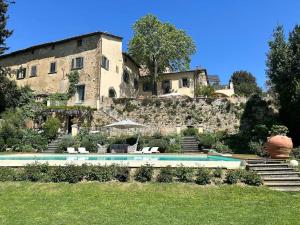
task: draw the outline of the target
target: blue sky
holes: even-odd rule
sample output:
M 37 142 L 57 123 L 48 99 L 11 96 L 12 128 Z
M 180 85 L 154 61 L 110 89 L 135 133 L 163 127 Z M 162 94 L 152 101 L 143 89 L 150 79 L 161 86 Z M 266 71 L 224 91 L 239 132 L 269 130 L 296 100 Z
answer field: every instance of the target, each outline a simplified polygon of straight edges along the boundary
M 7 42 L 12 51 L 38 44 L 98 30 L 105 31 L 124 37 L 123 49 L 127 50 L 127 44 L 132 36 L 132 26 L 135 21 L 145 14 L 151 13 L 157 16 L 163 21 L 172 23 L 178 28 L 185 30 L 195 41 L 197 48 L 197 52 L 192 58 L 191 67 L 201 66 L 207 69 L 209 74 L 218 74 L 224 84 L 235 70 L 247 70 L 255 75 L 260 86 L 264 86 L 265 78 L 265 63 L 268 46 L 267 42 L 271 37 L 272 31 L 277 24 L 284 25 L 286 32 L 290 31 L 296 23 L 300 24 L 300 0 L 205 0 L 124 0 L 107 1 L 89 0 L 53 0 L 49 1 L 33 0 L 16 0 L 16 4 L 12 5 L 9 11 L 10 18 L 8 26 L 14 30 L 14 34 Z

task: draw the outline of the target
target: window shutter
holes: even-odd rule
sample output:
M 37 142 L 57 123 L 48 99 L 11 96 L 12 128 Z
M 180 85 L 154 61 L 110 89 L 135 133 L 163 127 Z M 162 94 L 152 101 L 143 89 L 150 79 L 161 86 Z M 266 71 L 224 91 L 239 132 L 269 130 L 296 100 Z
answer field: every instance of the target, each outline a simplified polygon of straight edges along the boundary
M 75 59 L 72 59 L 72 61 L 71 68 L 74 69 L 75 67 Z
M 109 60 L 107 58 L 106 63 L 106 69 L 109 70 Z
M 81 61 L 80 69 L 81 68 L 85 67 L 84 66 L 84 58 L 82 56 L 80 61 Z
M 189 80 L 188 78 L 188 87 L 191 87 L 192 81 L 191 77 Z
M 24 68 L 22 72 L 23 78 L 27 77 L 26 76 L 26 68 Z
M 181 78 L 180 80 L 179 78 L 179 88 L 182 88 L 182 83 L 183 83 Z

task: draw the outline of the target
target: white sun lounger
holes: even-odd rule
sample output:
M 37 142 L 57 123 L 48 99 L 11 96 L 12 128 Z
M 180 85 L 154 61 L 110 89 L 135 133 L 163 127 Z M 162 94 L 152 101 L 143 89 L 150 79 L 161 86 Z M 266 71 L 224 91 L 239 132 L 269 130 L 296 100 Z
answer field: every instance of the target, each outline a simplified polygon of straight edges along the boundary
M 151 152 L 150 151 L 150 147 L 142 147 L 144 148 L 140 151 L 139 152 L 143 154 L 150 154 Z
M 153 147 L 150 149 L 150 153 L 161 153 L 158 151 L 159 147 Z
M 68 153 L 71 154 L 77 154 L 78 153 L 75 149 L 74 147 L 68 147 L 67 150 Z
M 80 154 L 87 154 L 90 152 L 88 151 L 87 151 L 85 147 L 79 147 L 78 150 Z

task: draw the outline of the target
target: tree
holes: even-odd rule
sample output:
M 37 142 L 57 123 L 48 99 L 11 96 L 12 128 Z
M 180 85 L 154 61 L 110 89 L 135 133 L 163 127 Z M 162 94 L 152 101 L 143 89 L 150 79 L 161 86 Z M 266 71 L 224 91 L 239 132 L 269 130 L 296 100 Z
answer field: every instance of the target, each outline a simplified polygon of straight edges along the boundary
M 280 119 L 282 123 L 288 127 L 291 136 L 296 145 L 300 144 L 300 139 L 299 135 L 300 131 L 300 59 L 300 26 L 296 25 L 291 33 L 290 31 L 288 40 L 286 40 L 283 27 L 281 26 L 276 27 L 273 34 L 273 39 L 269 43 L 269 51 L 267 55 L 267 75 L 269 79 L 268 83 L 269 83 L 272 89 L 276 94 L 278 98 Z
M 195 91 L 195 96 L 202 96 L 209 97 L 213 96 L 213 95 L 215 92 L 215 90 L 213 86 L 198 86 Z
M 7 14 L 8 6 L 8 2 L 4 0 L 0 0 L 0 55 L 1 55 L 8 49 L 6 45 L 6 40 L 10 35 L 11 37 L 12 31 L 6 28 L 7 21 L 8 17 Z
M 250 72 L 244 71 L 240 70 L 242 71 L 236 71 L 232 74 L 231 78 L 231 82 L 232 80 L 234 86 L 234 90 L 237 95 L 240 95 L 248 97 L 253 94 L 261 93 L 262 92 L 260 88 L 257 86 L 256 79 Z
M 157 96 L 157 78 L 158 74 L 166 71 L 166 69 L 170 69 L 173 71 L 188 69 L 190 61 L 191 61 L 190 56 L 196 52 L 196 48 L 192 39 L 182 30 L 178 30 L 174 25 L 167 23 L 162 23 L 158 18 L 153 15 L 146 15 L 138 20 L 133 26 L 134 32 L 134 36 L 129 43 L 129 52 L 138 63 L 145 66 L 151 78 L 153 84 L 152 93 Z

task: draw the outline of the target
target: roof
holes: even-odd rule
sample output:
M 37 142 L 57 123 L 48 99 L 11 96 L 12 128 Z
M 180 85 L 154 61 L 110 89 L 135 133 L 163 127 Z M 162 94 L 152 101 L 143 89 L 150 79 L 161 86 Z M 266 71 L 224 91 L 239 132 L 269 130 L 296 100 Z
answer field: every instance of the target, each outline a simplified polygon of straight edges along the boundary
M 215 81 L 220 82 L 219 76 L 217 75 L 208 75 L 207 77 L 209 81 Z
M 160 76 L 172 74 L 179 74 L 184 73 L 195 72 L 200 71 L 198 72 L 202 71 L 205 72 L 206 75 L 207 73 L 206 69 L 200 68 L 202 69 L 197 68 L 197 69 L 182 71 L 168 72 L 157 74 Z M 140 77 L 146 77 L 150 75 L 148 75 L 143 75 Z
M 78 39 L 92 36 L 97 35 L 103 35 L 111 37 L 122 40 L 123 38 L 119 36 L 114 35 L 106 32 L 96 31 L 97 32 L 93 32 L 76 36 L 75 36 L 68 38 L 50 42 L 45 43 L 36 45 L 26 48 L 22 49 L 6 54 L 0 56 L 0 58 L 5 58 L 11 56 L 12 56 L 29 51 L 39 48 L 45 47 L 57 44 L 61 44 L 62 43 L 67 42 Z
M 123 56 L 124 55 L 130 59 L 138 68 L 141 68 L 139 64 L 126 52 L 123 52 Z

